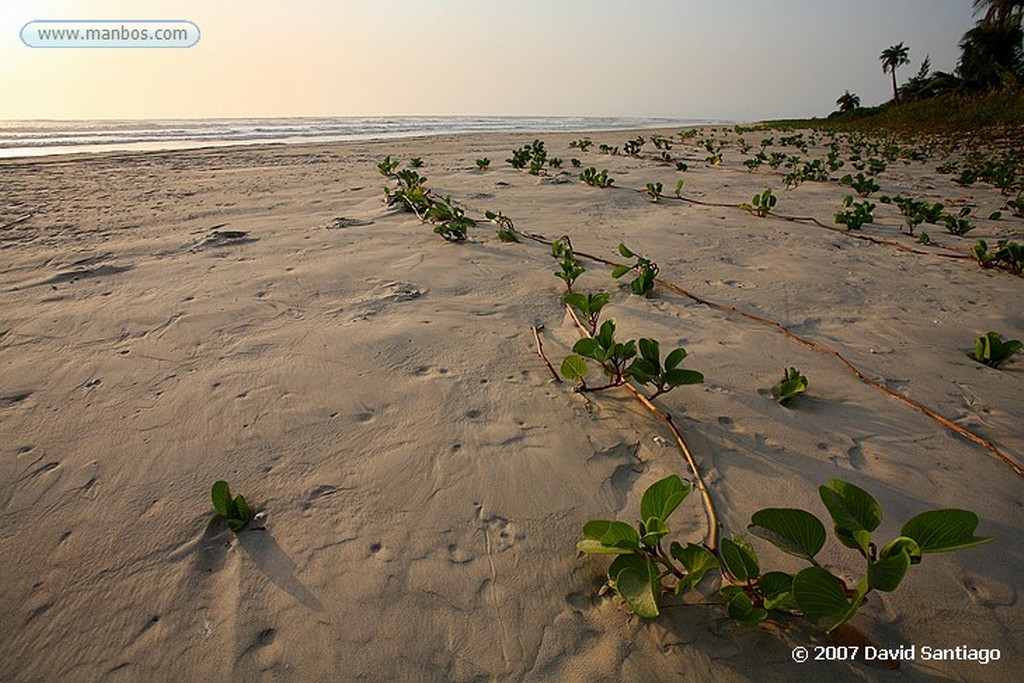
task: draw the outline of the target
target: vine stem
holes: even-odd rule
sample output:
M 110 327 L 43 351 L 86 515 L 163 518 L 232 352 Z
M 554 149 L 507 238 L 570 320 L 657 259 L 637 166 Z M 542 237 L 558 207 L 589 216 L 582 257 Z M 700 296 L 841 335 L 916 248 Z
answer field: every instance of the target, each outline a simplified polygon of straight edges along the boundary
M 544 351 L 539 332 L 543 326 L 531 326 L 531 330 L 533 334 L 536 344 L 537 353 L 544 362 L 550 371 L 556 383 L 561 383 L 562 380 L 548 359 Z
M 673 283 L 662 278 L 655 278 L 657 282 L 676 293 L 704 306 L 743 317 L 754 322 L 771 328 L 788 338 L 808 348 L 833 357 L 862 382 L 885 393 L 928 417 L 953 432 L 987 450 L 1009 467 L 1018 476 L 1024 479 L 1024 468 L 992 442 L 957 424 L 921 403 L 869 377 L 837 351 L 796 334 L 774 321 L 726 304 L 722 304 L 700 297 Z M 601 257 L 577 251 L 577 255 L 613 267 L 622 265 Z M 545 244 L 552 243 L 542 236 L 520 231 L 527 238 Z
M 660 409 L 630 382 L 623 382 L 622 386 L 627 388 L 641 404 L 666 423 L 674 438 L 695 479 L 703 500 L 708 523 L 707 546 L 711 552 L 717 554 L 719 527 L 718 515 L 713 501 L 703 478 L 700 468 L 670 414 Z M 581 332 L 588 337 L 592 337 L 585 325 L 581 322 L 571 306 L 566 304 L 565 308 Z

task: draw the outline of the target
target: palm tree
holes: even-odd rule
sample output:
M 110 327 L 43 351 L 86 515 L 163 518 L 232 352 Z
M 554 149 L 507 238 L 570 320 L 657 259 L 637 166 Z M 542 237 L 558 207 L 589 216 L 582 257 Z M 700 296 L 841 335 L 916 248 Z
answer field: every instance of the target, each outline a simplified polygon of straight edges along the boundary
M 881 53 L 880 58 L 882 65 L 883 73 L 887 73 L 891 72 L 894 96 L 894 101 L 899 105 L 899 100 L 896 76 L 896 68 L 910 63 L 908 55 L 909 49 L 900 42 L 899 44 L 889 47 Z
M 1022 15 L 1011 15 L 1006 20 L 987 23 L 983 20 L 965 34 L 960 44 L 962 52 L 958 67 L 959 75 L 969 87 L 977 89 L 995 89 L 1019 83 L 1024 79 L 1024 33 L 1021 26 Z
M 860 98 L 855 94 L 851 94 L 848 90 L 835 101 L 838 106 L 841 113 L 845 113 L 854 110 L 860 106 Z
M 1001 23 L 1014 14 L 1024 11 L 1024 0 L 974 0 L 975 14 L 987 6 L 987 10 L 981 22 L 983 24 Z

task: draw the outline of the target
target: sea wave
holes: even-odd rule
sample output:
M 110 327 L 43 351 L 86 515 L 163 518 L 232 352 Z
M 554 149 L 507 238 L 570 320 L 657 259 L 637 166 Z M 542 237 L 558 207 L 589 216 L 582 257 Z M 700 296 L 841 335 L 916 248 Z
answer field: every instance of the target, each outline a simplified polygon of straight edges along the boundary
M 404 116 L 400 117 L 346 117 L 109 121 L 20 121 L 0 122 L 0 157 L 32 156 L 84 152 L 151 149 L 181 149 L 217 145 L 268 143 L 323 142 L 457 133 L 502 131 L 525 132 L 592 131 L 619 129 L 685 126 L 715 123 L 707 120 L 631 117 L 594 117 L 572 116 L 548 117 L 466 116 Z

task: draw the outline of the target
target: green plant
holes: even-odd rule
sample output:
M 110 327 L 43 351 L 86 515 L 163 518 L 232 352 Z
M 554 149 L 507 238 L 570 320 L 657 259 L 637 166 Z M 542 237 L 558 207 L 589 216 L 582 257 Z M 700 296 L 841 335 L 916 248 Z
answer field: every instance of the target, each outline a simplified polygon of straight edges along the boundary
M 754 195 L 752 200 L 752 204 L 742 203 L 740 208 L 751 213 L 759 217 L 764 217 L 768 215 L 777 203 L 777 197 L 773 195 L 772 190 L 768 188 L 762 193 Z
M 561 168 L 562 164 L 562 159 L 555 157 L 551 157 L 553 158 L 548 159 L 548 164 L 550 168 L 557 169 Z
M 389 207 L 399 203 L 405 211 L 416 213 L 420 218 L 425 220 L 425 214 L 433 204 L 434 200 L 425 186 L 427 178 L 411 169 L 404 169 L 391 175 L 398 183 L 397 189 L 384 188 L 386 202 Z M 385 159 L 384 165 L 390 166 Z
M 614 183 L 614 179 L 608 176 L 608 170 L 601 170 L 599 173 L 595 167 L 589 167 L 582 172 L 579 176 L 580 180 L 589 185 L 602 188 L 608 188 Z
M 400 164 L 397 160 L 392 160 L 389 154 L 384 160 L 377 165 L 377 169 L 383 176 L 387 177 L 391 176 Z
M 559 259 L 559 270 L 553 273 L 565 282 L 568 292 L 572 293 L 572 286 L 576 279 L 587 270 L 577 260 L 568 237 L 564 236 L 552 244 L 552 256 Z
M 926 245 L 930 244 L 931 240 L 930 235 L 926 232 L 922 231 L 918 237 L 918 243 L 923 244 L 921 245 Z
M 961 237 L 977 227 L 967 218 L 971 211 L 970 207 L 965 207 L 960 210 L 959 214 L 955 216 L 948 214 L 943 215 L 942 220 L 946 225 L 948 232 Z
M 865 223 L 870 223 L 874 220 L 873 211 L 876 205 L 867 201 L 861 202 L 854 202 L 852 195 L 847 195 L 843 200 L 841 205 L 848 210 L 841 210 L 836 212 L 834 216 L 836 224 L 846 225 L 847 230 L 859 230 Z
M 412 157 L 409 162 L 409 166 L 413 168 L 421 168 L 424 164 L 423 159 L 419 157 Z
M 1020 244 L 1004 238 L 997 243 L 997 248 L 993 251 L 989 251 L 987 241 L 979 240 L 972 246 L 972 252 L 981 267 L 1000 267 L 1018 275 L 1024 273 L 1024 249 Z
M 654 391 L 649 399 L 653 399 L 679 386 L 704 383 L 704 374 L 693 370 L 682 369 L 677 366 L 688 356 L 686 349 L 681 347 L 675 349 L 667 355 L 662 366 L 659 343 L 656 339 L 642 338 L 638 342 L 640 356 L 627 368 L 626 373 L 629 377 L 642 384 L 654 387 Z
M 577 158 L 571 158 L 570 162 L 573 168 L 579 168 L 581 165 L 581 161 Z
M 632 139 L 623 144 L 623 149 L 624 153 L 630 156 L 639 156 L 641 149 L 646 141 L 642 136 L 638 136 L 634 139 Z
M 867 197 L 871 194 L 878 191 L 880 187 L 872 177 L 866 176 L 862 173 L 858 173 L 855 177 L 849 174 L 845 175 L 840 179 L 840 183 L 851 186 L 861 197 Z
M 433 202 L 425 214 L 425 218 L 435 224 L 434 231 L 446 240 L 456 242 L 465 240 L 467 236 L 467 228 L 475 226 L 476 222 L 465 215 L 465 210 L 453 204 L 450 194 L 444 200 Z
M 845 165 L 845 161 L 841 160 L 838 150 L 832 149 L 829 153 L 826 161 L 829 171 L 834 173 Z
M 497 235 L 502 242 L 519 242 L 519 235 L 515 228 L 512 220 L 499 212 L 486 211 L 485 216 L 489 221 L 496 224 L 497 228 Z
M 506 160 L 513 168 L 522 169 L 526 167 L 528 163 L 530 163 L 532 156 L 528 148 L 522 148 L 512 151 L 512 156 Z
M 579 340 L 573 347 L 573 353 L 566 357 L 561 365 L 561 374 L 570 381 L 580 381 L 579 391 L 598 391 L 622 385 L 627 379 L 626 371 L 627 365 L 636 355 L 636 343 L 634 339 L 623 343 L 615 341 L 615 320 L 605 320 L 597 334 Z M 597 361 L 608 380 L 605 385 L 593 387 L 587 385 L 586 378 L 589 369 L 585 358 Z
M 1003 340 L 1000 334 L 996 332 L 990 332 L 977 338 L 973 356 L 975 360 L 991 367 L 996 368 L 1008 360 L 1024 346 L 1020 340 Z
M 817 517 L 803 510 L 788 508 L 767 508 L 754 513 L 748 531 L 812 565 L 793 575 L 783 572 L 761 573 L 756 550 L 741 536 L 722 539 L 719 555 L 729 583 L 719 591 L 727 601 L 730 617 L 744 624 L 754 624 L 766 620 L 771 610 L 795 612 L 831 631 L 854 616 L 868 594 L 875 590 L 889 592 L 897 589 L 911 566 L 920 563 L 924 554 L 957 550 L 984 544 L 993 539 L 973 536 L 979 520 L 973 512 L 957 509 L 930 510 L 914 516 L 903 525 L 899 536 L 880 548 L 872 541 L 871 534 L 881 523 L 883 511 L 871 495 L 852 484 L 832 478 L 828 485 L 819 487 L 819 495 L 832 519 L 835 536 L 844 546 L 856 550 L 864 561 L 864 576 L 853 588 L 814 559 L 826 542 L 826 529 Z
M 651 137 L 651 142 L 655 145 L 656 149 L 667 151 L 672 149 L 672 143 L 670 139 L 654 133 Z
M 530 168 L 530 172 L 536 175 L 543 167 L 547 159 L 547 151 L 544 143 L 538 139 L 534 139 L 531 143 L 512 151 L 512 156 L 506 161 L 516 169 Z
M 969 167 L 961 170 L 961 171 L 957 176 L 953 178 L 954 182 L 962 186 L 969 186 L 974 184 L 978 179 L 978 171 L 974 168 Z
M 893 203 L 898 206 L 909 229 L 909 234 L 913 236 L 915 227 L 923 223 L 936 224 L 945 214 L 944 205 L 940 203 L 933 204 L 898 195 L 893 198 L 883 197 L 879 200 L 885 203 Z
M 650 296 L 653 291 L 656 277 L 660 269 L 657 264 L 643 256 L 634 254 L 624 243 L 620 243 L 618 250 L 623 257 L 637 259 L 632 266 L 616 266 L 612 272 L 612 277 L 618 279 L 631 271 L 635 272 L 636 276 L 630 283 L 630 287 L 633 293 L 646 297 Z
M 780 404 L 785 405 L 792 399 L 807 390 L 808 386 L 808 379 L 798 371 L 794 366 L 784 371 L 783 377 L 776 387 L 775 393 L 777 400 Z
M 684 179 L 681 178 L 677 180 L 675 190 L 675 196 L 680 198 L 682 197 L 681 192 L 683 188 L 685 183 Z
M 588 293 L 589 294 L 575 293 L 570 291 L 563 296 L 563 303 L 571 306 L 580 312 L 588 324 L 592 335 L 596 333 L 601 311 L 606 304 L 610 301 L 610 294 L 606 292 L 600 292 L 596 294 Z
M 484 157 L 476 160 L 476 164 L 479 170 L 484 171 L 488 170 L 491 162 L 489 158 Z
M 1024 217 L 1024 199 L 1020 198 L 1015 199 L 1007 201 L 1007 207 L 1011 209 L 1014 216 Z
M 719 567 L 720 562 L 714 554 L 702 545 L 671 543 L 666 554 L 662 541 L 670 531 L 665 521 L 692 491 L 692 484 L 683 481 L 675 474 L 656 482 L 646 489 L 640 503 L 641 520 L 637 529 L 623 522 L 604 520 L 591 520 L 583 526 L 583 538 L 576 546 L 583 553 L 616 555 L 607 572 L 609 585 L 626 603 L 633 612 L 644 618 L 653 618 L 659 615 L 659 599 L 664 591 L 678 594 L 697 585 L 708 572 Z
M 663 187 L 662 182 L 657 182 L 653 183 L 649 182 L 646 185 L 646 192 L 651 198 L 652 202 L 656 203 L 661 195 Z
M 253 519 L 254 514 L 242 495 L 232 496 L 228 483 L 222 480 L 215 483 L 211 490 L 211 497 L 214 508 L 220 516 L 226 519 L 229 529 L 236 534 L 246 528 Z
M 670 530 L 666 521 L 691 492 L 692 485 L 673 474 L 650 485 L 641 498 L 638 528 L 621 521 L 593 520 L 586 523 L 576 549 L 584 553 L 616 556 L 607 570 L 608 583 L 635 614 L 647 619 L 658 616 L 661 597 L 694 588 L 712 570 L 719 569 L 723 577 L 719 594 L 726 600 L 728 616 L 741 624 L 752 625 L 765 621 L 773 611 L 801 615 L 831 631 L 854 616 L 871 591 L 892 592 L 898 588 L 912 565 L 919 564 L 925 554 L 963 549 L 987 543 L 993 539 L 974 536 L 979 519 L 973 512 L 957 509 L 930 510 L 916 515 L 903 525 L 899 536 L 879 549 L 870 536 L 882 521 L 882 509 L 869 493 L 851 484 L 834 478 L 818 492 L 832 520 L 835 537 L 845 546 L 857 550 L 865 562 L 864 576 L 853 588 L 814 559 L 827 541 L 826 527 L 814 514 L 795 508 L 764 508 L 754 513 L 747 530 L 782 550 L 811 564 L 795 575 L 780 571 L 762 572 L 756 549 L 740 534 L 721 540 L 717 553 L 703 545 L 671 543 L 666 553 L 663 543 Z
M 684 172 L 688 170 L 688 164 L 685 164 L 687 163 L 681 161 L 677 161 L 676 164 L 676 170 L 682 172 Z
M 787 189 L 792 189 L 798 186 L 805 181 L 825 181 L 830 179 L 829 173 L 825 168 L 822 160 L 818 159 L 811 162 L 805 162 L 800 166 L 797 165 L 799 158 L 791 156 L 790 160 L 793 171 L 785 175 L 783 179 L 785 185 Z
M 576 140 L 570 142 L 569 147 L 578 149 L 582 152 L 584 152 L 594 143 L 588 138 L 584 138 Z
M 769 159 L 763 150 L 752 157 L 747 159 L 742 163 L 751 171 L 756 169 Z

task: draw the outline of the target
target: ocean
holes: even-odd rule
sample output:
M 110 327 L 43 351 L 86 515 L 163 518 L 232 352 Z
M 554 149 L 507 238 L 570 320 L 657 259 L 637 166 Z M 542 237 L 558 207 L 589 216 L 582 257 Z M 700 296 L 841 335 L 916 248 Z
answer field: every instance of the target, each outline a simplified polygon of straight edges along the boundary
M 718 122 L 705 120 L 629 117 L 519 117 L 497 116 L 398 116 L 394 117 L 328 117 L 173 120 L 77 121 L 0 121 L 0 158 L 89 152 L 180 149 L 241 144 L 319 142 L 392 138 L 467 132 L 535 132 L 583 131 L 704 125 Z

